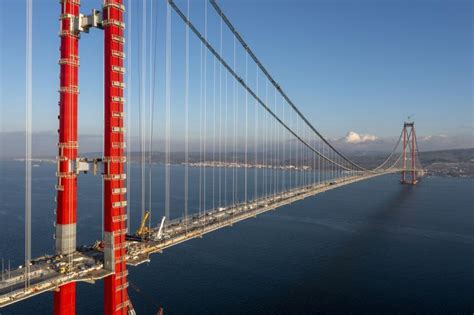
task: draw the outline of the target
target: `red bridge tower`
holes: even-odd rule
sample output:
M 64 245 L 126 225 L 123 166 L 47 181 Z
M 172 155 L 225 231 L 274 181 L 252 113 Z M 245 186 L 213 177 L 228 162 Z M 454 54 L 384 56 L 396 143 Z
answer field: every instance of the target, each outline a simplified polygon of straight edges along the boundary
M 104 155 L 102 159 L 104 187 L 104 268 L 114 273 L 104 279 L 104 314 L 125 314 L 134 313 L 127 293 L 126 244 L 125 240 L 126 230 L 126 201 L 125 172 L 124 111 L 124 45 L 125 41 L 123 16 L 125 8 L 122 0 L 104 0 L 102 12 L 93 10 L 91 15 L 80 14 L 80 0 L 61 0 L 60 31 L 61 42 L 60 53 L 60 82 L 58 164 L 57 177 L 56 252 L 61 255 L 72 257 L 76 249 L 76 233 L 77 175 L 83 170 L 85 159 L 79 159 L 77 155 L 78 148 L 77 135 L 78 79 L 79 56 L 78 47 L 81 32 L 87 32 L 93 27 L 104 30 L 104 114 Z M 76 287 L 74 282 L 60 287 L 54 295 L 54 314 L 74 314 Z
M 410 184 L 414 185 L 417 183 L 416 162 L 417 151 L 416 144 L 416 135 L 415 131 L 414 122 L 405 122 L 403 130 L 403 159 L 402 164 L 401 183 L 404 184 Z M 407 179 L 407 171 L 411 175 L 409 179 Z M 407 155 L 407 147 L 409 147 L 409 155 Z M 408 165 L 407 160 L 410 160 L 410 165 Z

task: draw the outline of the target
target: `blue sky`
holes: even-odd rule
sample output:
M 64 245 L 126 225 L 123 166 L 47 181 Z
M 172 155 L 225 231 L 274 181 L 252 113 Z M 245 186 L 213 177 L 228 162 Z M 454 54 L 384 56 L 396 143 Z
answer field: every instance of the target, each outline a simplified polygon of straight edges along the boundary
M 419 136 L 453 139 L 455 146 L 472 146 L 473 125 L 473 2 L 468 0 L 439 1 L 435 0 L 336 0 L 332 1 L 274 0 L 240 1 L 220 0 L 220 5 L 244 38 L 290 97 L 325 136 L 331 139 L 342 139 L 350 131 L 380 138 L 396 138 L 407 115 L 414 114 Z M 24 129 L 25 50 L 25 1 L 1 0 L 0 8 L 0 132 L 20 132 Z M 59 43 L 58 28 L 59 3 L 55 0 L 34 0 L 34 75 L 33 79 L 34 101 L 34 132 L 52 133 L 57 129 L 58 72 Z M 79 128 L 82 135 L 100 135 L 102 128 L 102 31 L 94 30 L 89 34 L 83 34 L 80 44 L 81 63 L 80 74 L 80 105 Z M 182 135 L 184 106 L 184 24 L 172 13 L 172 134 Z M 157 32 L 154 37 L 158 42 L 155 87 L 155 139 L 162 139 L 164 132 L 165 34 L 166 10 L 163 0 L 152 2 L 158 8 L 153 17 Z M 132 83 L 132 136 L 138 135 L 139 24 L 142 1 L 133 1 L 132 14 Z M 190 127 L 194 136 L 199 130 L 199 104 L 200 48 L 197 39 L 191 34 L 190 53 Z M 219 49 L 220 22 L 209 4 L 208 9 L 208 38 Z M 203 33 L 204 0 L 191 0 L 191 19 Z M 213 87 L 213 59 L 207 55 L 208 81 L 208 102 L 212 102 L 215 91 Z M 223 55 L 232 64 L 232 36 L 224 29 Z M 245 77 L 245 53 L 237 49 L 237 72 Z M 89 12 L 93 8 L 100 8 L 101 0 L 83 0 L 82 11 Z M 248 63 L 249 83 L 256 89 L 256 67 Z M 177 4 L 185 11 L 187 1 L 177 0 Z M 264 83 L 261 79 L 258 88 L 264 98 Z M 278 109 L 283 113 L 284 104 L 277 97 Z M 275 102 L 270 91 L 269 103 Z M 240 104 L 245 99 L 241 89 Z M 249 118 L 249 125 L 253 125 L 255 118 Z M 149 108 L 148 96 L 144 106 Z

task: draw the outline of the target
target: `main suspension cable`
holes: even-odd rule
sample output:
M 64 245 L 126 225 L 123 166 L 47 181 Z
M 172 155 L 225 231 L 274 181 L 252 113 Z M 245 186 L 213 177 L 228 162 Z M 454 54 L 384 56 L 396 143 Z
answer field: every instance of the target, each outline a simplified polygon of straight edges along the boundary
M 373 170 L 375 171 L 383 167 L 391 158 L 397 150 L 402 138 L 403 132 L 403 130 L 402 130 L 393 150 L 387 158 L 378 166 L 374 169 Z
M 261 106 L 279 123 L 286 129 L 296 138 L 303 144 L 309 148 L 310 150 L 319 155 L 330 163 L 337 165 L 341 167 L 346 170 L 351 170 L 351 168 L 346 167 L 337 163 L 336 161 L 332 160 L 326 156 L 319 152 L 311 145 L 300 136 L 290 127 L 277 116 L 255 93 L 244 81 L 226 62 L 217 52 L 209 42 L 203 36 L 191 22 L 182 12 L 176 5 L 173 0 L 168 0 L 169 4 L 186 24 L 188 24 L 190 28 L 200 40 L 206 47 L 217 59 L 251 96 L 254 97 Z
M 215 0 L 208 0 L 214 8 L 218 14 L 224 21 L 230 30 L 239 41 L 243 47 L 261 70 L 281 95 L 293 109 L 298 115 L 308 126 L 315 133 L 333 150 L 340 156 L 349 163 L 360 170 L 367 171 L 367 169 L 357 164 L 348 158 L 340 152 L 328 141 L 321 134 L 309 121 L 296 106 L 287 95 L 283 90 L 280 85 L 276 82 L 256 56 L 253 52 L 248 45 L 240 35 L 227 17 L 219 6 Z

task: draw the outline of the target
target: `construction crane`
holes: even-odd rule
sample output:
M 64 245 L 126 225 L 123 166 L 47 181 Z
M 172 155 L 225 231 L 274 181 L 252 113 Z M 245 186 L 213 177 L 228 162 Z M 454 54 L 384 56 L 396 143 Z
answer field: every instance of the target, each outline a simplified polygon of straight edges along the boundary
M 162 218 L 158 232 L 156 232 L 152 235 L 153 230 L 149 228 L 148 223 L 151 215 L 151 211 L 146 211 L 143 217 L 139 227 L 133 235 L 126 234 L 126 240 L 142 242 L 142 241 L 146 241 L 151 239 L 158 240 L 162 239 L 164 235 L 163 231 L 166 218 L 165 216 Z
M 149 226 L 148 228 L 147 223 L 149 220 L 151 212 L 150 211 L 146 211 L 142 219 L 141 223 L 139 227 L 135 233 L 136 236 L 142 237 L 147 235 L 150 231 Z
M 137 241 L 143 241 L 147 239 L 148 239 L 149 234 L 151 231 L 147 224 L 149 220 L 151 213 L 150 211 L 146 211 L 143 217 L 139 227 L 133 235 L 126 234 L 126 240 Z

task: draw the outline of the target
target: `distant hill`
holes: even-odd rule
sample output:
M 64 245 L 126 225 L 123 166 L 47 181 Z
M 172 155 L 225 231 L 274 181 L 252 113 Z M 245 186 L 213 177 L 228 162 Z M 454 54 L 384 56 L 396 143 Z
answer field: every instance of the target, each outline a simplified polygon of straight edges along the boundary
M 446 163 L 463 162 L 474 162 L 474 148 L 469 148 L 465 149 L 456 149 L 448 150 L 432 151 L 420 152 L 420 159 L 423 165 L 428 165 L 433 163 L 442 162 Z
M 459 149 L 435 151 L 420 152 L 420 159 L 422 164 L 429 174 L 440 176 L 459 177 L 474 177 L 474 148 L 470 148 L 468 149 Z
M 428 151 L 420 152 L 420 159 L 422 164 L 429 174 L 441 176 L 466 177 L 474 177 L 474 148 L 467 148 L 465 149 L 459 149 Z M 378 166 L 387 156 L 388 152 L 372 151 L 370 152 L 351 152 L 345 153 L 348 157 L 357 163 L 369 169 Z M 173 164 L 182 164 L 185 160 L 185 156 L 184 152 L 170 152 L 170 162 Z M 233 162 L 235 157 L 237 163 L 244 163 L 246 155 L 242 152 L 238 152 L 234 155 L 232 152 L 228 152 L 228 157 L 227 162 Z M 166 156 L 164 152 L 152 152 L 151 157 L 152 163 L 165 163 Z M 200 162 L 203 158 L 199 152 L 189 152 L 189 163 L 195 163 Z M 131 163 L 139 163 L 141 160 L 141 153 L 137 152 L 131 152 Z M 102 156 L 100 152 L 88 152 L 80 155 L 91 158 Z M 255 161 L 253 153 L 249 152 L 247 158 L 248 162 L 251 164 Z M 213 152 L 207 152 L 206 157 L 206 162 L 213 161 Z M 45 160 L 55 160 L 52 156 L 36 157 Z M 145 151 L 145 159 L 148 164 L 149 158 L 149 153 Z M 270 153 L 267 156 L 267 162 L 271 163 L 272 157 Z M 215 152 L 215 160 L 219 161 L 219 153 Z M 261 158 L 261 153 L 258 154 L 258 163 L 262 163 Z M 285 164 L 292 164 L 296 161 L 289 161 Z M 286 152 L 287 159 L 290 152 Z M 274 159 L 277 160 L 277 155 Z

